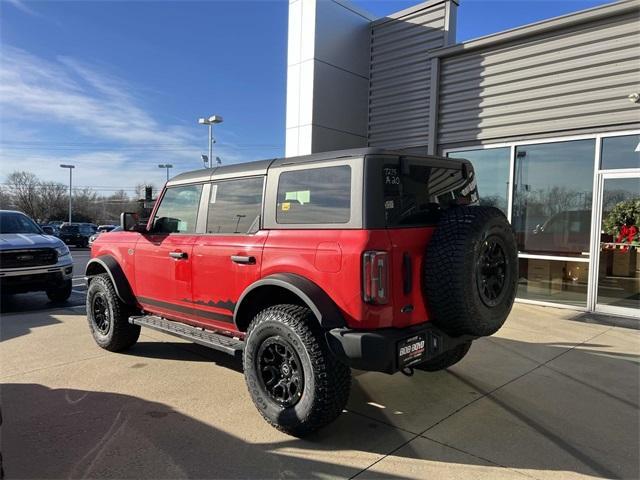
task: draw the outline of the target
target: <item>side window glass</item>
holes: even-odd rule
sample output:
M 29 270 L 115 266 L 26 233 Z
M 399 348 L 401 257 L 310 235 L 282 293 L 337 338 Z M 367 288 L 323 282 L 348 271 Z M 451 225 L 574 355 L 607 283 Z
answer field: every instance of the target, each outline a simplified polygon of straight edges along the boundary
M 189 186 L 174 187 L 168 188 L 164 195 L 154 218 L 153 233 L 195 233 L 196 221 L 202 188 L 202 185 L 187 185 Z
M 262 203 L 263 187 L 263 177 L 257 177 L 216 182 L 212 184 L 207 223 L 207 233 L 216 234 L 239 234 L 254 233 L 258 230 Z
M 333 167 L 324 167 L 284 172 L 280 175 L 279 180 L 277 198 L 276 221 L 282 224 L 333 224 L 348 223 L 350 219 L 351 179 L 351 168 L 347 164 Z

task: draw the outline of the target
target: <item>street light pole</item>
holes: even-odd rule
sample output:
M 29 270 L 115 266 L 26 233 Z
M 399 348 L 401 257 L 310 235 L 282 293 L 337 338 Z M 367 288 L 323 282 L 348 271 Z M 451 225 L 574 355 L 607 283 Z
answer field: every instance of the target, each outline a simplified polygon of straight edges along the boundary
M 158 167 L 161 168 L 166 168 L 166 179 L 168 183 L 169 177 L 169 170 L 174 167 L 173 166 L 172 164 L 159 164 Z
M 208 150 L 209 168 L 212 168 L 212 148 L 213 144 L 212 131 L 212 123 L 208 123 Z
M 72 171 L 75 167 L 74 165 L 66 164 L 60 164 L 60 167 L 69 169 L 69 193 L 68 216 L 68 222 L 71 223 L 72 221 Z
M 208 167 L 212 168 L 213 164 L 212 151 L 212 147 L 214 142 L 213 137 L 213 130 L 212 128 L 214 124 L 218 124 L 223 122 L 223 118 L 219 115 L 213 115 L 208 118 L 199 118 L 198 123 L 202 125 L 208 125 Z

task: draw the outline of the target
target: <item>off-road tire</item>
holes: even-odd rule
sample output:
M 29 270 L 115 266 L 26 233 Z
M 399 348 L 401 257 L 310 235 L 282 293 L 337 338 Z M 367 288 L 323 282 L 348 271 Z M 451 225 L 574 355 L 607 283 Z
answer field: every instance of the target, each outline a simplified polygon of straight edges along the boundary
M 310 309 L 298 305 L 282 304 L 267 308 L 256 315 L 249 326 L 246 337 L 243 357 L 245 380 L 252 399 L 258 410 L 267 422 L 280 431 L 298 437 L 303 437 L 330 423 L 339 416 L 347 402 L 350 391 L 351 379 L 350 368 L 336 360 L 329 350 L 322 331 Z M 302 365 L 304 383 L 301 396 L 296 404 L 284 407 L 271 398 L 262 379 L 259 366 L 259 351 L 264 342 L 270 339 L 284 340 L 296 353 Z
M 140 326 L 128 323 L 129 316 L 135 313 L 134 309 L 122 302 L 116 292 L 109 275 L 105 273 L 92 277 L 87 292 L 86 303 L 87 317 L 90 330 L 96 343 L 102 348 L 113 352 L 125 350 L 136 343 L 140 334 Z M 94 303 L 99 296 L 105 304 L 108 323 L 108 328 L 101 331 L 98 326 L 99 322 L 94 309 Z
M 46 293 L 47 296 L 51 302 L 65 302 L 70 296 L 72 292 L 72 280 L 70 279 L 64 281 L 62 285 L 58 285 L 52 286 L 47 288 Z
M 415 369 L 431 372 L 443 370 L 452 366 L 462 360 L 468 352 L 471 346 L 472 342 L 467 342 L 461 344 L 450 350 L 439 355 L 428 361 L 415 366 Z
M 502 326 L 511 310 L 516 293 L 518 272 L 517 246 L 514 233 L 504 214 L 495 207 L 464 206 L 450 209 L 443 215 L 427 248 L 424 271 L 424 293 L 432 315 L 434 324 L 450 335 L 455 336 L 465 335 L 484 336 L 493 334 Z M 503 283 L 499 295 L 489 301 L 485 292 L 481 293 L 482 273 L 481 265 L 488 245 L 497 244 L 503 253 Z

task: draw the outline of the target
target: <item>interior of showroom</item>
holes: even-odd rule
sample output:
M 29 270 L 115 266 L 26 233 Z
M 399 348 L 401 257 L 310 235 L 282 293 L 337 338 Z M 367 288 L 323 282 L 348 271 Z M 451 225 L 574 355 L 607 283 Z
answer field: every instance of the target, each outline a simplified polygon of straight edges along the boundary
M 290 0 L 289 11 L 286 148 L 287 156 L 348 148 L 375 146 L 470 159 L 475 166 L 481 202 L 501 209 L 511 221 L 518 239 L 520 275 L 517 300 L 613 314 L 640 317 L 640 24 L 640 0 L 624 0 L 456 44 L 456 16 L 459 5 L 454 0 L 431 0 L 383 18 L 375 18 L 344 0 Z

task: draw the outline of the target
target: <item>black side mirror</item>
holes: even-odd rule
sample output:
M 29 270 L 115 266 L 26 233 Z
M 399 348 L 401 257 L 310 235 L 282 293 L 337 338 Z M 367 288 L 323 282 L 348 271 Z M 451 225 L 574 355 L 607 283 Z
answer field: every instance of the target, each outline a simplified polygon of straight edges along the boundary
M 122 212 L 120 216 L 120 225 L 123 231 L 131 231 L 142 232 L 146 231 L 146 226 L 139 224 L 139 216 L 137 213 L 129 212 Z

